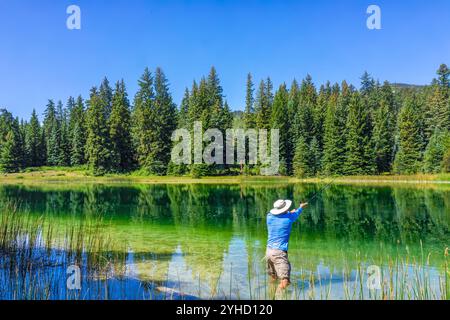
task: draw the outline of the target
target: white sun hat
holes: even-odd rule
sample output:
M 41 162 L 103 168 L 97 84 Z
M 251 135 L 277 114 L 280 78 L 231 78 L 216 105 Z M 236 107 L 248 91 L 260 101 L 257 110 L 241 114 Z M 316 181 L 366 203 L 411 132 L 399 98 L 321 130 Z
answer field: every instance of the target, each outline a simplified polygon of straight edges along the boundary
M 288 211 L 292 204 L 292 201 L 290 200 L 277 200 L 273 205 L 274 208 L 270 210 L 270 213 L 274 215 L 279 215 Z

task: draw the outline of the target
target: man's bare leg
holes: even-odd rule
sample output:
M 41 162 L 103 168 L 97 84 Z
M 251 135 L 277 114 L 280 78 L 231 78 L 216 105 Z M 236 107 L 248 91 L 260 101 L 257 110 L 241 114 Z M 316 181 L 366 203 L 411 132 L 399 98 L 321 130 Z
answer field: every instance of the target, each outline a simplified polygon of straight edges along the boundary
M 290 285 L 290 283 L 289 279 L 285 279 L 281 280 L 281 281 L 279 285 L 279 288 L 284 290 L 285 289 Z
M 275 293 L 276 295 L 277 288 L 276 284 L 278 279 L 276 275 L 270 275 L 269 284 L 269 299 L 272 299 L 272 301 L 275 297 Z
M 276 291 L 276 299 L 280 300 L 284 298 L 285 298 L 284 295 L 286 292 L 287 287 L 290 285 L 290 280 L 288 279 L 282 279 L 279 284 Z

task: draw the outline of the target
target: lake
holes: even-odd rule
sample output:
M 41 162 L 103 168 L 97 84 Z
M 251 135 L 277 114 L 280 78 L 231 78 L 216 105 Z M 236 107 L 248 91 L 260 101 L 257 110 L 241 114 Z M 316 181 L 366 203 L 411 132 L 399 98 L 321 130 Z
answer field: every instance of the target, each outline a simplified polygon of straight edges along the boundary
M 1 223 L 0 230 L 0 299 L 273 299 L 266 275 L 264 257 L 267 232 L 265 217 L 277 198 L 293 199 L 296 204 L 310 200 L 310 204 L 293 227 L 289 248 L 289 256 L 292 266 L 292 284 L 282 297 L 288 299 L 439 299 L 448 297 L 450 284 L 446 250 L 450 243 L 450 187 L 446 185 L 405 185 L 391 186 L 296 184 L 273 184 L 256 183 L 239 185 L 109 185 L 95 184 L 83 186 L 79 185 L 51 184 L 35 186 L 9 185 L 0 186 Z M 72 277 L 75 268 L 80 268 L 80 278 Z

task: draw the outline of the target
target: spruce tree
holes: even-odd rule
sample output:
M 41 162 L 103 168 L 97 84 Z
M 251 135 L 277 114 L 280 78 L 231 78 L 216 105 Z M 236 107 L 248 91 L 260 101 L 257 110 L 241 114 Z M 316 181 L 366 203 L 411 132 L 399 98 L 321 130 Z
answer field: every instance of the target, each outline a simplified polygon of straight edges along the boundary
M 22 137 L 21 138 L 20 125 L 18 119 L 14 119 L 11 113 L 4 109 L 2 109 L 0 119 L 0 171 L 7 173 L 18 172 L 24 167 L 24 147 Z
M 309 147 L 304 138 L 300 136 L 296 143 L 295 149 L 295 153 L 293 159 L 293 173 L 295 177 L 300 178 L 304 178 L 309 176 L 310 174 L 309 161 L 308 157 L 309 151 Z
M 288 160 L 288 149 L 290 146 L 290 133 L 289 126 L 290 122 L 288 118 L 288 104 L 289 94 L 285 84 L 282 84 L 277 91 L 274 98 L 271 115 L 271 120 L 270 125 L 271 129 L 279 129 L 279 149 L 280 163 L 286 164 Z M 284 164 L 284 168 L 280 168 L 280 173 L 287 174 L 287 169 Z
M 399 114 L 398 124 L 399 130 L 399 149 L 396 155 L 394 163 L 394 172 L 398 174 L 411 174 L 419 172 L 422 158 L 423 140 L 420 117 L 420 113 L 418 113 L 419 107 L 416 101 L 416 97 L 407 97 Z
M 60 138 L 58 160 L 58 165 L 62 166 L 66 166 L 70 165 L 70 145 L 71 145 L 70 141 L 69 122 L 68 124 L 67 110 L 73 108 L 74 103 L 73 98 L 69 98 L 67 108 L 64 108 L 61 101 L 58 102 L 57 109 L 57 119 L 60 130 Z
M 46 149 L 46 161 L 47 165 L 51 166 L 55 166 L 59 165 L 60 157 L 60 145 L 61 129 L 59 121 L 58 122 L 56 107 L 53 100 L 49 100 L 45 111 L 44 128 L 45 141 Z
M 295 136 L 296 136 L 295 132 L 295 128 L 293 124 L 293 119 L 295 119 L 295 114 L 296 114 L 299 102 L 299 87 L 298 82 L 294 79 L 290 87 L 289 91 L 289 95 L 287 107 L 287 114 L 289 122 L 289 136 L 286 153 L 286 160 L 287 174 L 292 176 L 293 172 L 293 160 L 295 152 L 296 143 Z
M 116 82 L 116 86 L 112 100 L 112 108 L 109 120 L 109 132 L 112 149 L 112 161 L 111 163 L 113 170 L 120 172 L 126 172 L 131 170 L 133 165 L 133 155 L 131 131 L 131 114 L 129 102 L 124 82 L 123 80 Z
M 189 107 L 190 95 L 188 87 L 187 89 L 186 87 L 185 92 L 183 98 L 180 105 L 180 109 L 177 116 L 177 128 L 185 128 L 185 129 L 189 128 Z
M 109 119 L 110 113 L 111 115 L 112 105 L 113 91 L 110 85 L 109 80 L 105 77 L 102 82 L 99 88 L 99 96 L 102 108 L 103 108 L 105 115 L 105 119 Z
M 344 172 L 349 175 L 374 174 L 374 159 L 370 118 L 369 111 L 364 104 L 358 92 L 354 92 L 351 97 L 349 107 L 349 111 L 346 126 L 346 159 L 344 165 Z
M 305 79 L 302 82 L 299 93 L 299 102 L 293 118 L 293 137 L 294 141 L 298 140 L 302 136 L 306 142 L 309 146 L 314 135 L 314 117 L 313 112 L 316 107 L 317 95 L 315 87 L 313 83 L 310 75 L 307 75 Z
M 111 171 L 112 150 L 106 116 L 103 102 L 95 86 L 93 87 L 90 93 L 89 106 L 87 110 L 86 129 L 87 127 L 87 137 L 86 148 L 88 164 L 94 175 L 102 175 Z
M 268 84 L 262 80 L 260 83 L 259 88 L 256 95 L 255 104 L 255 124 L 258 129 L 270 129 L 271 109 L 271 102 L 270 104 L 271 93 L 266 90 L 270 88 L 270 83 Z
M 137 156 L 137 160 L 141 168 L 146 169 L 151 167 L 153 160 L 150 156 L 152 143 L 155 139 L 154 136 L 153 127 L 155 122 L 153 108 L 154 110 L 154 101 L 153 78 L 151 73 L 147 67 L 138 82 L 139 88 L 135 96 L 133 114 L 133 139 Z
M 41 128 L 36 111 L 33 109 L 31 118 L 26 131 L 25 148 L 27 156 L 27 166 L 33 167 L 37 167 L 43 165 L 45 159 L 44 158 L 45 151 L 42 137 L 43 137 Z
M 450 149 L 450 136 L 449 131 L 443 131 L 436 129 L 429 142 L 426 149 L 424 154 L 423 165 L 423 171 L 426 173 L 438 173 L 444 170 L 442 165 L 444 160 L 445 153 Z
M 391 172 L 394 153 L 394 143 L 395 121 L 394 117 L 395 115 L 392 89 L 386 81 L 381 89 L 379 106 L 375 113 L 373 134 L 377 171 L 379 173 Z
M 166 174 L 168 165 L 170 161 L 172 144 L 171 137 L 173 132 L 176 128 L 176 107 L 169 92 L 168 82 L 166 77 L 161 68 L 157 68 L 155 72 L 154 85 L 155 97 L 153 113 L 154 113 L 152 118 L 155 119 L 154 133 L 155 140 L 152 141 L 151 146 L 151 152 L 150 156 L 153 162 L 150 168 L 150 172 L 161 175 Z
M 346 141 L 345 132 L 345 128 L 349 96 L 348 87 L 346 83 L 343 83 L 343 87 L 342 94 L 340 94 L 340 89 L 337 84 L 333 86 L 333 93 L 328 103 L 324 125 L 324 142 L 322 164 L 323 172 L 327 175 L 344 174 L 343 166 L 345 159 L 345 145 Z
M 253 97 L 254 91 L 252 77 L 253 76 L 249 73 L 247 76 L 246 91 L 245 112 L 244 110 L 244 122 L 245 128 L 255 128 L 256 123 L 255 125 L 254 104 L 254 95 Z
M 21 163 L 20 159 L 21 155 L 19 139 L 18 134 L 15 130 L 11 129 L 6 135 L 5 140 L 2 144 L 2 148 L 0 152 L 0 172 L 10 173 L 17 172 L 21 169 Z
M 86 163 L 86 159 L 85 153 L 86 137 L 86 122 L 85 109 L 83 99 L 79 95 L 74 106 L 70 111 L 69 119 L 69 127 L 70 149 L 70 162 L 72 166 L 78 166 Z

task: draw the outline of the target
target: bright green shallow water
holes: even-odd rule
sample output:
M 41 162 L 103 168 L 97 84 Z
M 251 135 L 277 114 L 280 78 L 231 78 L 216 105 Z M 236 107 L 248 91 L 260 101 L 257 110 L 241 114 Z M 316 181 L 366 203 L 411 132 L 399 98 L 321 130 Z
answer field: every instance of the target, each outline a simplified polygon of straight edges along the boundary
M 293 199 L 295 203 L 311 199 L 323 186 L 312 184 L 264 186 L 260 185 L 153 185 L 121 186 L 93 185 L 80 187 L 59 185 L 46 187 L 0 186 L 0 202 L 15 201 L 20 203 L 19 210 L 43 217 L 56 228 L 94 216 L 103 218 L 104 224 L 102 231 L 110 235 L 118 245 L 117 249 L 127 252 L 127 279 L 158 283 L 160 287 L 169 288 L 197 297 L 206 298 L 214 297 L 257 298 L 265 297 L 266 279 L 263 261 L 266 237 L 265 217 L 273 202 L 279 198 Z M 385 266 L 389 257 L 413 260 L 428 256 L 430 269 L 435 278 L 441 274 L 444 261 L 444 251 L 450 240 L 450 189 L 444 186 L 423 188 L 399 186 L 393 187 L 335 185 L 319 193 L 292 229 L 289 254 L 292 265 L 292 277 L 295 284 L 306 282 L 300 279 L 309 272 L 333 282 L 335 288 L 330 297 L 343 298 L 344 280 L 340 280 L 343 272 L 355 272 L 359 263 L 365 266 L 374 264 Z M 318 293 L 312 293 L 319 299 Z

